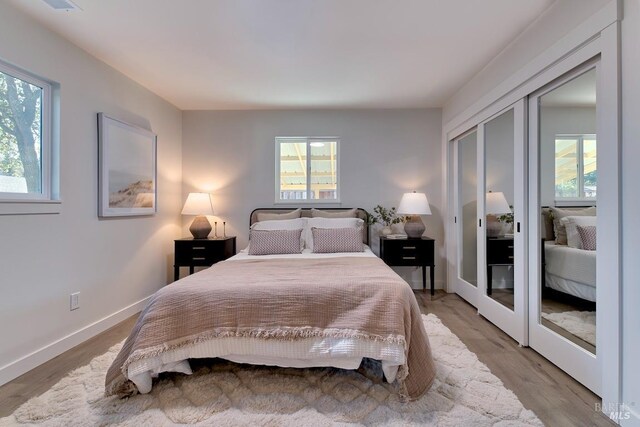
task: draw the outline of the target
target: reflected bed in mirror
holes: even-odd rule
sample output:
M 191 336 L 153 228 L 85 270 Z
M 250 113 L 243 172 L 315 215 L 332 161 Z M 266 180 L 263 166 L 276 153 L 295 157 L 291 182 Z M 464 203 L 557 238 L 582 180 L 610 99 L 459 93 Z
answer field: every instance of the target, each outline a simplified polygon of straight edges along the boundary
M 546 233 L 543 254 L 543 275 L 544 279 L 541 306 L 541 320 L 542 324 L 589 351 L 595 353 L 596 307 L 596 261 L 595 240 L 589 243 L 588 229 L 595 233 L 596 215 L 596 207 L 584 208 L 543 208 L 542 213 L 543 229 Z M 586 240 L 585 245 L 581 236 L 581 230 Z M 564 230 L 558 228 L 564 224 Z

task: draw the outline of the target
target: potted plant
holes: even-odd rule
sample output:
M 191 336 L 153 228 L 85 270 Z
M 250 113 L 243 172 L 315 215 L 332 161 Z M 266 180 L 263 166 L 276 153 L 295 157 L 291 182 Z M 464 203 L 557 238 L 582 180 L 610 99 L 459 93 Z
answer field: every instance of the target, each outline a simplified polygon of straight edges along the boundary
M 395 224 L 401 223 L 405 221 L 405 217 L 397 215 L 396 206 L 388 209 L 378 204 L 373 210 L 373 214 L 368 213 L 369 222 L 371 226 L 371 224 L 380 223 L 383 227 L 381 231 L 381 234 L 386 236 L 392 233 L 391 226 Z
M 509 212 L 511 213 L 506 213 L 501 215 L 497 218 L 499 222 L 507 225 L 507 233 L 509 234 L 513 232 L 514 215 L 513 212 Z M 511 209 L 513 209 L 513 206 L 510 206 Z

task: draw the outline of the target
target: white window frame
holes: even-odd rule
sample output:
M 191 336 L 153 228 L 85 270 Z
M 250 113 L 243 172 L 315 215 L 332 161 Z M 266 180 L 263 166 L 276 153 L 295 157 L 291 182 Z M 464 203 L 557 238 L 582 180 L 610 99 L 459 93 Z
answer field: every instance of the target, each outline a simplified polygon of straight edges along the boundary
M 317 205 L 340 204 L 340 137 L 326 137 L 328 136 L 318 137 L 307 136 L 297 137 L 289 136 L 283 137 L 277 136 L 275 140 L 275 204 L 302 204 Z M 307 176 L 306 188 L 307 194 L 307 199 L 280 199 L 280 171 L 281 173 L 280 163 L 281 143 L 289 143 L 295 141 L 301 142 L 301 140 L 306 140 Z M 336 142 L 336 199 L 309 199 L 311 188 L 311 154 L 310 156 L 311 147 L 310 143 L 315 142 L 322 142 L 325 141 Z
M 53 107 L 52 84 L 29 73 L 0 60 L 0 72 L 14 77 L 41 88 L 42 90 L 41 113 L 41 150 L 40 155 L 42 184 L 40 193 L 18 193 L 0 192 L 0 214 L 28 213 L 48 213 L 36 211 L 30 212 L 34 209 L 26 209 L 22 213 L 19 205 L 25 203 L 58 203 L 59 201 L 53 200 L 52 175 L 53 168 L 52 161 L 52 125 Z M 9 205 L 11 204 L 15 204 L 12 209 Z
M 556 134 L 554 141 L 554 160 L 555 158 L 555 141 L 559 139 L 575 139 L 577 142 L 577 171 L 578 175 L 577 180 L 577 185 L 580 196 L 578 197 L 568 197 L 564 198 L 556 196 L 555 191 L 555 168 L 554 171 L 554 198 L 557 206 L 563 206 L 579 205 L 585 202 L 594 203 L 597 199 L 597 197 L 585 197 L 584 182 L 584 154 L 583 143 L 585 139 L 592 139 L 596 141 L 596 147 L 597 145 L 597 134 Z

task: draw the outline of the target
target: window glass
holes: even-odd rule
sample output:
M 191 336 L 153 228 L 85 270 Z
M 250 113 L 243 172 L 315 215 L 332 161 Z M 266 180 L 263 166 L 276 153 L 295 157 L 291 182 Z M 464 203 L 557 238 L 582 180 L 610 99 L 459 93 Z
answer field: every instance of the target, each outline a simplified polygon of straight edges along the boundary
M 585 137 L 583 141 L 583 170 L 584 192 L 584 197 L 589 198 L 596 198 L 597 190 L 597 157 L 596 142 L 595 138 L 591 138 Z
M 555 141 L 555 199 L 595 199 L 597 191 L 597 144 L 595 135 L 557 135 Z
M 576 139 L 556 139 L 555 150 L 555 192 L 556 198 L 575 198 L 579 197 L 578 188 L 578 145 Z
M 13 195 L 43 195 L 43 104 L 44 88 L 7 73 L 0 71 L 0 196 L 11 199 Z
M 302 137 L 298 138 L 286 137 L 277 137 L 276 141 L 277 153 L 277 170 L 278 178 L 276 186 L 277 195 L 276 200 L 280 201 L 295 200 L 318 201 L 339 201 L 338 186 L 338 140 L 334 138 L 318 138 Z
M 337 178 L 336 141 L 310 141 L 311 163 L 311 189 L 310 193 L 311 199 L 329 199 L 333 200 L 337 199 Z

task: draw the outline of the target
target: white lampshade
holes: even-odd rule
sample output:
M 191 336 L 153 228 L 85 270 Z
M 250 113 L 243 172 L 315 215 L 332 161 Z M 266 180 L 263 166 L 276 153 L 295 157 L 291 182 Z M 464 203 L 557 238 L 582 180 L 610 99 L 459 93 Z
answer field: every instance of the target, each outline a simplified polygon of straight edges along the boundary
M 425 193 L 412 192 L 403 194 L 403 195 L 397 210 L 398 214 L 407 215 L 431 215 L 431 212 L 428 200 Z
M 487 192 L 486 195 L 486 199 L 485 210 L 486 214 L 492 214 L 496 215 L 501 214 L 511 213 L 512 211 L 503 193 L 504 192 Z
M 210 194 L 206 193 L 189 193 L 189 194 L 182 211 L 182 215 L 214 215 Z

